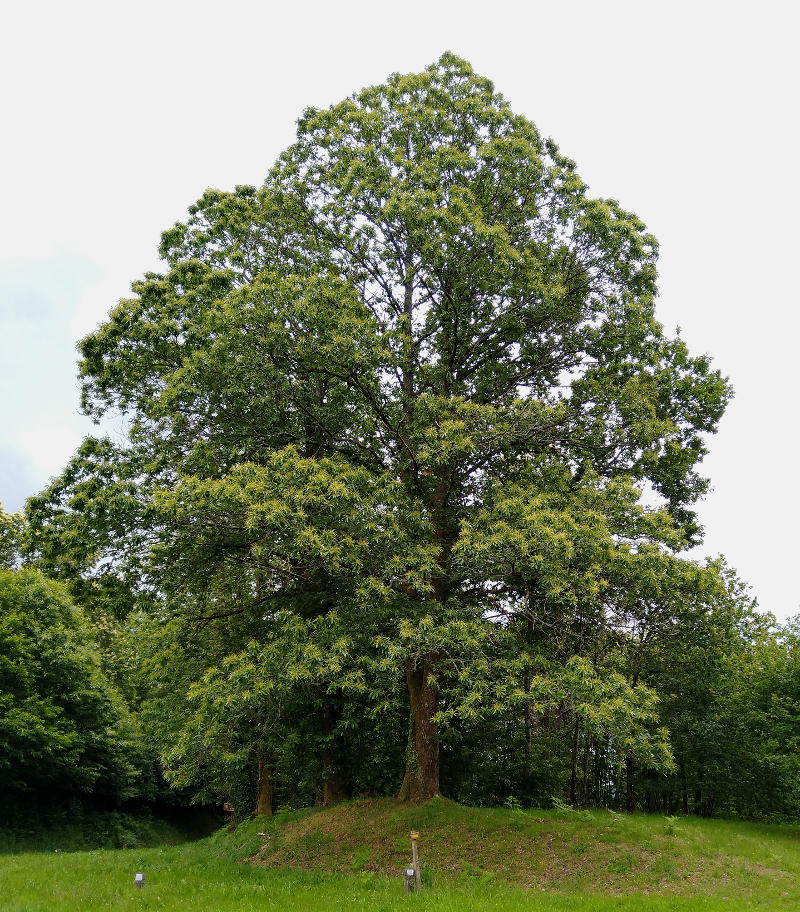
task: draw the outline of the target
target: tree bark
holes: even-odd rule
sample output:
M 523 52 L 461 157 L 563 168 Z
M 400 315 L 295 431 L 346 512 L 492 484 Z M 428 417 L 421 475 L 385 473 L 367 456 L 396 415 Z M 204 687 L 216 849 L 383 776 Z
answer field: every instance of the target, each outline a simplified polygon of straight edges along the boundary
M 630 814 L 634 809 L 633 784 L 634 769 L 633 758 L 629 756 L 625 760 L 626 768 L 626 809 Z
M 618 808 L 622 808 L 621 786 L 622 778 L 622 765 L 618 763 L 616 780 L 614 792 L 614 806 Z
M 605 783 L 607 775 L 606 764 L 608 752 L 609 739 L 607 735 L 602 740 L 595 742 L 595 754 L 593 772 L 593 799 L 595 806 L 601 807 L 606 805 L 605 796 Z
M 585 739 L 585 747 L 584 751 L 582 775 L 581 796 L 581 808 L 588 808 L 589 801 L 588 788 L 589 765 L 592 741 L 587 732 Z
M 532 750 L 532 732 L 533 728 L 532 719 L 532 713 L 530 705 L 529 697 L 531 686 L 531 680 L 530 673 L 526 670 L 523 681 L 523 685 L 526 698 L 524 709 L 525 749 L 525 756 L 527 764 L 526 771 L 529 773 Z
M 702 815 L 703 782 L 703 767 L 702 762 L 698 764 L 697 781 L 694 796 L 694 800 L 693 813 L 698 816 Z
M 405 668 L 410 704 L 410 711 L 406 769 L 404 779 L 398 794 L 398 800 L 416 802 L 427 800 L 439 794 L 439 750 L 438 727 L 433 718 L 438 708 L 438 693 L 430 678 L 433 671 L 433 662 L 428 658 L 415 665 L 407 658 Z
M 272 772 L 263 749 L 259 749 L 258 760 L 258 788 L 256 812 L 258 816 L 272 816 L 272 801 L 273 797 L 272 776 Z
M 530 772 L 530 764 L 532 751 L 533 719 L 532 709 L 530 703 L 531 679 L 530 670 L 526 669 L 524 676 L 523 685 L 525 694 L 524 715 L 525 737 L 525 754 L 527 765 L 526 772 Z M 531 608 L 531 597 L 530 586 L 526 584 L 526 605 L 527 613 L 526 630 L 528 646 L 532 645 L 534 626 Z
M 572 741 L 571 764 L 571 770 L 569 794 L 570 805 L 575 806 L 577 797 L 576 792 L 578 755 L 579 737 L 579 723 L 577 717 L 574 724 Z
M 684 815 L 689 815 L 687 779 L 685 764 L 682 759 L 679 766 L 681 779 L 681 786 L 682 808 Z

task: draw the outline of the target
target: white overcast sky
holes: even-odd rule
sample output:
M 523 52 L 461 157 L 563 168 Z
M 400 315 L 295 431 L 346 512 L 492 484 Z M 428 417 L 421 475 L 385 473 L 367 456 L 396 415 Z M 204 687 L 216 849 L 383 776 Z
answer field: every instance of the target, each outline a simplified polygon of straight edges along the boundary
M 596 195 L 614 197 L 644 220 L 661 242 L 659 318 L 671 330 L 679 325 L 693 352 L 708 352 L 734 385 L 735 395 L 704 465 L 714 488 L 699 510 L 708 534 L 700 554 L 724 554 L 757 595 L 762 608 L 783 617 L 800 611 L 798 427 L 799 236 L 798 5 L 792 2 L 504 2 L 241 2 L 27 2 L 4 5 L 0 46 L 0 503 L 14 511 L 59 471 L 92 425 L 78 413 L 75 342 L 95 327 L 142 272 L 157 267 L 157 239 L 206 188 L 260 182 L 280 151 L 292 141 L 296 119 L 306 105 L 326 106 L 394 72 L 418 71 L 448 49 L 466 58 L 571 158 Z

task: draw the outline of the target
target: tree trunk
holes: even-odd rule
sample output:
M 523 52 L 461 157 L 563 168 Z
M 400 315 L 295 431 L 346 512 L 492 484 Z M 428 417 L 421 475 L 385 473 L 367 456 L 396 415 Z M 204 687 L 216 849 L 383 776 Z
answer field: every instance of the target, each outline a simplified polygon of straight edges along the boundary
M 523 680 L 523 686 L 526 698 L 524 709 L 525 747 L 526 769 L 526 773 L 530 771 L 530 765 L 532 749 L 532 731 L 533 727 L 532 720 L 532 712 L 529 698 L 531 687 L 531 679 L 530 672 L 526 670 Z
M 626 809 L 629 813 L 634 811 L 633 784 L 634 766 L 632 757 L 628 756 L 625 761 L 626 767 Z
M 321 717 L 322 733 L 325 740 L 325 745 L 321 753 L 321 759 L 323 782 L 323 806 L 327 807 L 341 802 L 349 797 L 347 788 L 344 783 L 341 770 L 337 762 L 330 744 L 330 740 L 335 727 L 336 719 L 335 709 L 328 697 L 324 695 L 322 704 Z
M 616 780 L 614 792 L 614 806 L 618 808 L 622 808 L 622 794 L 621 790 L 622 774 L 622 765 L 618 763 Z
M 438 692 L 430 680 L 434 665 L 430 659 L 425 659 L 415 666 L 407 659 L 405 667 L 410 704 L 410 712 L 406 767 L 404 779 L 398 794 L 398 800 L 417 802 L 426 800 L 439 794 L 439 751 L 438 728 L 433 718 L 438 708 Z
M 258 816 L 272 816 L 272 801 L 273 797 L 272 778 L 272 772 L 263 749 L 259 749 L 258 760 L 258 788 L 256 812 Z
M 324 774 L 323 783 L 323 806 L 328 807 L 346 800 L 349 796 L 349 792 L 342 780 L 341 775 L 337 769 Z M 323 763 L 325 763 L 327 758 L 323 753 Z
M 593 801 L 596 807 L 602 807 L 606 805 L 605 794 L 605 782 L 607 777 L 606 764 L 609 740 L 607 736 L 595 743 L 595 754 L 593 772 Z
M 702 816 L 703 779 L 703 767 L 702 762 L 698 764 L 697 781 L 694 796 L 694 802 L 693 811 L 695 815 Z
M 679 766 L 681 779 L 681 785 L 682 807 L 684 815 L 689 815 L 687 779 L 685 764 L 682 759 Z
M 530 764 L 532 751 L 533 719 L 532 709 L 530 703 L 531 679 L 530 669 L 525 670 L 523 684 L 525 695 L 524 713 L 525 743 L 526 773 L 530 773 Z M 526 601 L 527 619 L 526 623 L 527 645 L 532 646 L 534 627 L 531 605 L 531 594 L 530 587 L 526 582 Z
M 588 785 L 589 771 L 589 765 L 592 741 L 587 732 L 585 739 L 585 747 L 583 761 L 581 795 L 581 807 L 585 809 L 589 803 Z
M 577 717 L 574 726 L 572 741 L 571 764 L 571 770 L 569 794 L 569 801 L 572 806 L 576 806 L 577 797 L 576 793 L 579 738 L 579 723 Z

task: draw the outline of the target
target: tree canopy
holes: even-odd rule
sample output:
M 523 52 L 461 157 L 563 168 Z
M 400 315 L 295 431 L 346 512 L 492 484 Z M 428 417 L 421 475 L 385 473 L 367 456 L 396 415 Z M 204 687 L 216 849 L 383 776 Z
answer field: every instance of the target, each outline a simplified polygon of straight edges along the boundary
M 11 567 L 15 566 L 19 559 L 19 554 L 22 542 L 22 537 L 25 526 L 24 517 L 20 514 L 7 514 L 0 503 L 0 566 Z
M 644 666 L 647 649 L 688 613 L 707 614 L 729 592 L 718 566 L 698 566 L 677 554 L 701 537 L 693 506 L 707 488 L 697 469 L 730 395 L 727 380 L 655 319 L 657 243 L 641 221 L 614 201 L 594 198 L 571 162 L 464 61 L 448 53 L 421 73 L 392 77 L 327 109 L 303 112 L 294 144 L 283 153 L 261 186 L 207 191 L 162 239 L 163 272 L 146 274 L 80 347 L 84 408 L 97 417 L 119 409 L 129 421 L 130 439 L 124 447 L 88 440 L 67 470 L 29 509 L 31 551 L 54 571 L 81 580 L 86 599 L 101 580 L 141 606 L 170 637 L 149 703 L 170 742 L 169 774 L 183 784 L 214 781 L 221 790 L 242 767 L 258 765 L 260 802 L 300 730 L 310 738 L 323 794 L 334 799 L 359 786 L 358 717 L 391 743 L 391 714 L 408 713 L 399 753 L 406 758 L 400 796 L 416 800 L 439 793 L 441 746 L 456 777 L 464 731 L 524 722 L 524 763 L 532 769 L 537 735 L 570 743 L 571 794 L 575 797 L 582 759 L 604 752 L 610 773 L 636 761 L 663 774 L 676 768 Z
M 23 796 L 36 803 L 38 791 L 55 796 L 58 801 L 91 794 L 95 800 L 117 802 L 133 791 L 135 776 L 136 741 L 134 728 L 122 699 L 104 676 L 89 625 L 71 601 L 65 587 L 30 569 L 16 571 L 0 568 L 0 790 L 4 805 Z

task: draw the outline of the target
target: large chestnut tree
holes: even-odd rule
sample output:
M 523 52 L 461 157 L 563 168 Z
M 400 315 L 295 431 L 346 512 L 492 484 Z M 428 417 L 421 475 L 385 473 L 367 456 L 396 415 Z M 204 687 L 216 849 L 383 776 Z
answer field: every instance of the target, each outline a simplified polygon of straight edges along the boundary
M 394 668 L 407 687 L 409 717 L 403 797 L 421 799 L 439 792 L 439 727 L 517 699 L 528 716 L 543 701 L 546 676 L 525 665 L 543 636 L 533 619 L 548 616 L 552 635 L 574 644 L 581 629 L 606 629 L 637 600 L 637 558 L 667 561 L 700 536 L 692 506 L 707 486 L 696 470 L 730 394 L 725 380 L 655 318 L 657 244 L 640 220 L 613 200 L 594 198 L 570 161 L 464 61 L 447 53 L 422 73 L 394 76 L 325 110 L 308 109 L 299 120 L 296 142 L 282 154 L 261 187 L 206 192 L 182 222 L 162 235 L 163 272 L 146 275 L 81 345 L 84 404 L 91 415 L 120 410 L 129 418 L 130 447 L 117 455 L 137 467 L 128 474 L 146 587 L 199 635 L 215 624 L 239 625 L 243 651 L 270 649 L 269 669 L 280 667 L 281 629 L 292 628 L 282 683 L 303 680 L 318 688 L 321 726 L 340 695 Z M 623 742 L 659 750 L 634 730 L 649 718 L 645 692 L 572 662 L 551 673 L 554 700 L 614 702 L 614 713 L 593 715 Z M 298 647 L 298 624 L 324 640 L 316 651 Z M 637 502 L 636 490 L 648 490 L 650 509 Z M 632 713 L 622 720 L 618 708 L 628 700 Z

